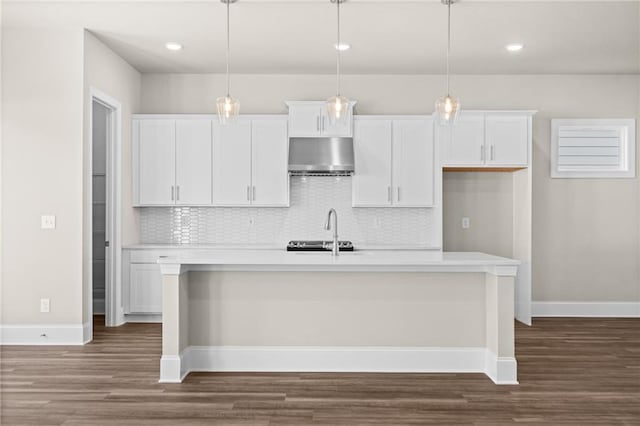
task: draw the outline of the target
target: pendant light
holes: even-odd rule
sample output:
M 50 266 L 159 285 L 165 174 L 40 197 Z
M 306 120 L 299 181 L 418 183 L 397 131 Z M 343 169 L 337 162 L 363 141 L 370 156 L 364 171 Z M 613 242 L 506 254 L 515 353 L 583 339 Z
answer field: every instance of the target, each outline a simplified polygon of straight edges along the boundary
M 221 124 L 227 124 L 235 120 L 239 114 L 240 104 L 238 100 L 231 97 L 230 92 L 230 73 L 229 69 L 230 57 L 230 4 L 235 2 L 238 0 L 221 0 L 221 2 L 226 4 L 227 10 L 227 40 L 226 63 L 226 73 L 227 95 L 223 97 L 219 97 L 216 102 L 219 119 Z
M 335 125 L 337 123 L 345 123 L 349 112 L 349 99 L 340 95 L 340 62 L 341 50 L 336 47 L 336 78 L 337 94 L 327 100 L 327 111 L 330 123 Z M 340 4 L 347 0 L 330 0 L 331 3 L 336 3 L 337 13 L 337 39 L 336 46 L 341 46 L 340 35 Z
M 448 18 L 447 31 L 447 42 L 446 65 L 446 72 L 447 92 L 446 96 L 437 100 L 435 106 L 438 116 L 440 124 L 447 125 L 453 124 L 460 110 L 460 104 L 459 100 L 450 96 L 449 87 L 450 89 L 450 64 L 451 30 L 451 5 L 457 0 L 441 0 L 443 4 L 447 5 Z

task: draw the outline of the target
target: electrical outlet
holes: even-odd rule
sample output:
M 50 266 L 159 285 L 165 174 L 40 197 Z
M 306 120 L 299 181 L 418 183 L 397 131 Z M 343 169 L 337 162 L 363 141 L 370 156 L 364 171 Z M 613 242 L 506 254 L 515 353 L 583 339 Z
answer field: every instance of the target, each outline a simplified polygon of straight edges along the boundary
M 41 229 L 55 229 L 56 223 L 56 219 L 55 215 L 42 215 L 41 218 Z
M 49 313 L 50 311 L 50 299 L 46 298 L 44 299 L 40 299 L 40 312 L 43 313 Z
M 462 227 L 463 229 L 467 229 L 470 228 L 470 218 L 466 217 L 463 217 L 462 220 Z

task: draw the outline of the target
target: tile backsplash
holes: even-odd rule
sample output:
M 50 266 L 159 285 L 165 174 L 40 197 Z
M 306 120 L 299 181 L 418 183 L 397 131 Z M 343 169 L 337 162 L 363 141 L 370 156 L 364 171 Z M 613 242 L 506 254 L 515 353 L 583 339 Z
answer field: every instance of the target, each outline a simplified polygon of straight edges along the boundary
M 351 198 L 351 177 L 303 177 L 291 177 L 290 208 L 236 207 L 146 207 L 140 209 L 141 244 L 219 244 L 274 245 L 283 246 L 290 240 L 331 239 L 331 232 L 323 229 L 328 210 L 333 207 L 338 212 L 338 228 L 340 240 L 352 240 L 357 247 L 386 245 L 420 247 L 439 247 L 440 243 L 438 220 L 439 209 L 421 208 L 353 208 Z

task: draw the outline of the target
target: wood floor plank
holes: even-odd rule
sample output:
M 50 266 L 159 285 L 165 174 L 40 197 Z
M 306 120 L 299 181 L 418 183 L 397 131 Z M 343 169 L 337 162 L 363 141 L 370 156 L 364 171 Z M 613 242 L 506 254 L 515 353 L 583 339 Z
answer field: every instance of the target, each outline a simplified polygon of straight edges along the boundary
M 5 425 L 248 425 L 454 425 L 493 426 L 519 424 L 536 425 L 640 425 L 640 319 L 535 319 L 532 328 L 516 323 L 516 351 L 520 386 L 496 386 L 483 374 L 437 374 L 193 373 L 181 384 L 159 384 L 157 380 L 161 347 L 161 326 L 157 324 L 129 324 L 115 328 L 104 328 L 102 317 L 96 317 L 93 342 L 82 347 L 0 346 L 0 424 Z

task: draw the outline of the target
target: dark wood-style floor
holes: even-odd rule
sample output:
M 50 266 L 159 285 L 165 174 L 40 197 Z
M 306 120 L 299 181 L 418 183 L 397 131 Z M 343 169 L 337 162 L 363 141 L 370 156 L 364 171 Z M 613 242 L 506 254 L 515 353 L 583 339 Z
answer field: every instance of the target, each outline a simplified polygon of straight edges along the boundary
M 183 384 L 157 384 L 162 330 L 158 324 L 131 324 L 116 328 L 104 328 L 98 318 L 93 342 L 83 347 L 30 347 L 6 346 L 1 348 L 1 425 L 156 425 L 211 424 L 228 425 L 380 424 L 497 425 L 518 423 L 556 425 L 640 425 L 640 319 L 537 319 L 531 328 L 518 324 L 516 328 L 520 386 L 496 386 L 482 374 L 233 374 L 202 373 L 190 375 Z

